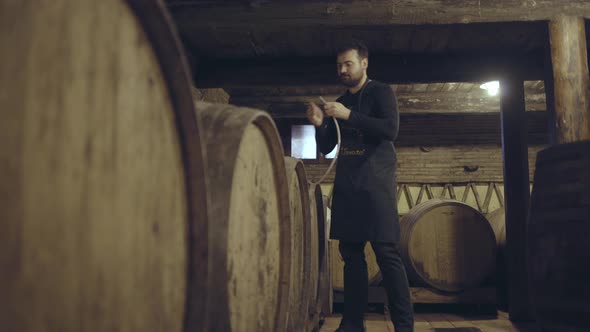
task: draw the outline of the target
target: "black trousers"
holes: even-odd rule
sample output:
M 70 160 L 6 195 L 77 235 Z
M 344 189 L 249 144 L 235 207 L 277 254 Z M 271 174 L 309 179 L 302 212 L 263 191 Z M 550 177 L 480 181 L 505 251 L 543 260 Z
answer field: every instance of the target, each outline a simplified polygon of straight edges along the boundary
M 389 303 L 389 309 L 396 332 L 413 332 L 413 310 L 411 302 L 408 282 L 405 270 L 400 255 L 398 245 L 394 243 L 371 242 L 381 272 Z M 364 252 L 365 242 L 356 243 L 340 241 L 339 249 L 345 264 L 344 269 L 344 300 L 343 325 L 358 326 L 362 327 L 364 314 L 368 301 L 368 275 Z

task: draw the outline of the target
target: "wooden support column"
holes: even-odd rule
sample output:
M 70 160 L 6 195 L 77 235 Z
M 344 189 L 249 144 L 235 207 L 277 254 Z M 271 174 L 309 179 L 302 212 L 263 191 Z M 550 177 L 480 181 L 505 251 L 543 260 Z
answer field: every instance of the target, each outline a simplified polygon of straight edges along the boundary
M 587 56 L 587 50 L 584 19 L 580 17 L 574 17 L 561 15 L 550 21 L 549 28 L 555 99 L 556 140 L 558 144 L 583 140 L 590 140 L 590 130 L 589 75 Z
M 509 318 L 514 321 L 522 321 L 531 319 L 527 281 L 526 258 L 526 223 L 528 211 L 530 194 L 529 187 L 529 170 L 527 149 L 524 86 L 524 80 L 519 77 L 507 77 L 500 81 L 500 97 L 502 136 L 502 146 L 504 166 L 504 173 L 506 224 L 506 229 L 508 281 L 508 296 Z
M 547 125 L 548 143 L 551 145 L 557 144 L 557 139 L 556 134 L 557 130 L 556 126 L 555 103 L 555 98 L 553 73 L 553 69 L 551 55 L 551 49 L 548 37 L 547 39 L 545 50 L 545 62 L 544 77 L 545 97 L 547 120 Z

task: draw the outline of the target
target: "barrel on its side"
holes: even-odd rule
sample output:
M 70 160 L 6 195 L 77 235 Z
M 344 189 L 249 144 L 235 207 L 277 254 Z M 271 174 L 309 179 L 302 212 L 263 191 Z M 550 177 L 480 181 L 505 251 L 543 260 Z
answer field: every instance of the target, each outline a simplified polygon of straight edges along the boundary
M 276 127 L 268 114 L 260 111 L 228 105 L 196 102 L 195 107 L 198 118 L 202 125 L 207 151 L 207 166 L 210 203 L 210 221 L 208 225 L 208 252 L 199 263 L 211 266 L 205 296 L 207 300 L 203 315 L 208 324 L 203 331 L 282 331 L 286 328 L 287 306 L 290 301 L 289 290 L 291 259 L 291 226 L 288 184 L 281 142 Z M 194 234 L 197 240 L 205 238 L 203 234 Z
M 333 300 L 332 271 L 332 267 L 330 263 L 331 251 L 330 241 L 328 240 L 327 242 L 325 255 L 320 272 L 319 294 L 320 300 L 320 306 L 319 310 L 320 314 L 320 320 L 322 317 L 326 317 L 332 314 L 333 310 Z
M 331 249 L 329 237 L 329 217 L 328 219 L 329 210 L 327 205 L 328 201 L 327 196 L 322 195 L 322 200 L 323 204 L 321 213 L 318 212 L 318 216 L 323 215 L 324 222 L 323 233 L 320 230 L 320 241 L 323 241 L 324 245 L 324 251 L 320 250 L 320 277 L 318 293 L 320 306 L 318 309 L 322 318 L 332 314 L 333 303 L 332 269 L 330 260 L 331 258 Z
M 334 290 L 343 291 L 344 289 L 344 262 L 339 250 L 339 240 L 330 240 L 330 257 L 331 263 L 332 285 Z M 376 260 L 376 257 L 372 248 L 370 245 L 366 245 L 364 249 L 366 264 L 367 262 L 368 280 L 368 285 L 377 285 L 382 279 L 379 267 Z
M 537 156 L 528 227 L 527 242 L 527 254 L 529 282 L 536 317 L 543 331 L 587 331 L 590 326 L 590 287 L 588 283 L 590 272 L 588 265 L 590 254 L 590 140 L 573 143 L 553 146 L 539 152 Z
M 169 331 L 200 330 L 198 325 L 184 326 L 185 318 L 202 304 L 201 298 L 187 298 L 187 293 L 198 292 L 208 268 L 199 264 L 204 241 L 191 241 L 188 233 L 199 234 L 207 225 L 207 192 L 199 126 L 195 118 L 190 89 L 190 76 L 170 21 L 160 1 L 144 0 L 84 0 L 38 1 L 0 1 L 0 39 L 3 45 L 0 55 L 0 297 L 0 331 Z
M 400 220 L 401 232 L 400 251 L 411 283 L 418 285 L 426 285 L 441 291 L 457 292 L 480 285 L 491 273 L 494 269 L 496 257 L 496 241 L 494 233 L 486 218 L 478 211 L 466 204 L 453 200 L 432 199 L 416 206 Z
M 503 253 L 505 249 L 506 243 L 505 211 L 504 208 L 499 208 L 490 213 L 486 216 L 494 232 L 496 239 L 497 246 L 497 250 L 498 254 Z
M 497 252 L 495 276 L 497 301 L 500 308 L 507 308 L 508 304 L 508 278 L 507 271 L 508 273 L 506 258 L 506 236 L 505 213 L 504 208 L 499 208 L 487 215 L 486 217 L 493 229 L 496 237 L 497 248 Z
M 312 230 L 312 269 L 310 276 L 311 279 L 316 281 L 311 290 L 312 294 L 309 307 L 310 313 L 310 317 L 306 331 L 314 331 L 318 326 L 320 319 L 325 316 L 331 314 L 332 309 L 332 290 L 329 270 L 328 239 L 328 235 L 326 215 L 326 208 L 320 186 L 312 184 L 310 187 L 310 202 L 312 213 L 312 224 L 317 230 Z M 318 245 L 313 245 L 314 240 Z M 317 266 L 314 271 L 313 265 Z M 317 232 L 317 236 L 313 234 Z
M 310 286 L 313 281 L 310 277 L 311 269 L 311 255 L 312 249 L 311 240 L 311 212 L 309 192 L 309 188 L 304 166 L 301 160 L 289 157 L 285 157 L 285 161 L 288 184 L 291 218 L 291 278 L 290 283 L 288 331 L 305 331 L 309 317 L 310 290 Z

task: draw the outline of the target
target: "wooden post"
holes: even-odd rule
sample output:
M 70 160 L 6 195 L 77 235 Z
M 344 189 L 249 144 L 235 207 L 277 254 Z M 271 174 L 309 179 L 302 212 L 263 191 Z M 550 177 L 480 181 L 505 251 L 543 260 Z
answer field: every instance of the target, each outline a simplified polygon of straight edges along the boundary
M 588 94 L 590 81 L 587 58 L 587 51 L 584 19 L 580 17 L 575 17 L 560 15 L 549 22 L 549 31 L 554 84 L 555 103 L 556 137 L 557 143 L 564 143 L 590 139 L 590 111 Z
M 545 99 L 546 107 L 547 119 L 548 143 L 551 145 L 557 144 L 557 139 L 556 134 L 557 130 L 556 126 L 555 101 L 555 97 L 552 60 L 551 57 L 551 49 L 549 41 L 549 38 L 547 38 L 545 49 L 544 74 Z
M 524 87 L 524 81 L 519 77 L 508 77 L 500 81 L 501 93 L 500 99 L 502 134 L 502 144 L 504 167 L 504 174 L 506 226 L 506 236 L 508 279 L 508 303 L 510 319 L 514 321 L 522 321 L 531 319 L 527 281 L 526 258 L 526 223 L 530 197 L 529 184 L 529 171 L 526 136 L 526 125 Z

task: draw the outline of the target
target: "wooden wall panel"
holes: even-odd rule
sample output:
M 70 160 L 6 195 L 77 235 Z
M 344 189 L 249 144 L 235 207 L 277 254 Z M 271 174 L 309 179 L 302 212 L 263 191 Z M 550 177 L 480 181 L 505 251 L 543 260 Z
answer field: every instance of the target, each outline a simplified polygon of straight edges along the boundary
M 472 145 L 468 146 L 457 146 L 422 148 L 418 147 L 397 147 L 397 181 L 407 183 L 454 183 L 477 182 L 503 182 L 503 174 L 502 151 L 499 145 Z M 306 161 L 306 169 L 311 180 L 318 180 L 328 167 L 328 162 Z M 528 154 L 531 179 L 534 173 L 536 154 L 544 146 L 536 145 L 528 148 Z M 334 176 L 334 170 L 324 180 L 328 183 L 333 182 Z
M 400 132 L 395 143 L 396 147 L 429 146 L 433 145 L 440 146 L 467 145 L 501 145 L 500 112 L 492 113 L 415 114 L 400 114 Z M 535 111 L 526 112 L 526 120 L 527 140 L 530 145 L 544 145 L 548 143 L 548 127 L 547 112 Z M 297 119 L 275 118 L 285 142 L 290 140 L 290 125 L 310 124 L 307 120 L 302 118 Z
M 400 114 L 400 130 L 396 146 L 444 145 L 496 144 L 501 146 L 500 113 L 463 113 L 441 114 Z M 547 143 L 547 125 L 546 112 L 531 111 L 526 113 L 527 131 L 527 139 L 531 145 Z

